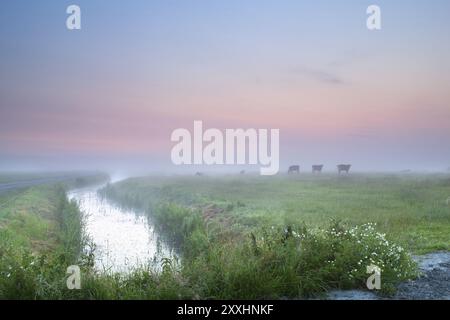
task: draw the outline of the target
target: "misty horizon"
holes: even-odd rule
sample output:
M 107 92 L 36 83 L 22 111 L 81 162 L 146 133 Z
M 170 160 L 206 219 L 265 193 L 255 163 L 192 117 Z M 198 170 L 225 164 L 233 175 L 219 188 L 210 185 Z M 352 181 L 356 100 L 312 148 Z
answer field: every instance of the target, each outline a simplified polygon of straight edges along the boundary
M 100 2 L 80 0 L 77 4 L 83 9 L 82 30 L 66 30 L 66 3 L 14 1 L 4 4 L 0 13 L 1 57 L 0 66 L 0 170 L 66 170 L 77 169 L 148 172 L 238 171 L 240 167 L 177 168 L 170 162 L 171 134 L 177 128 L 192 128 L 193 120 L 202 120 L 206 126 L 223 129 L 280 128 L 280 173 L 290 165 L 298 163 L 305 172 L 314 164 L 325 164 L 324 171 L 335 171 L 336 164 L 349 163 L 354 171 L 446 171 L 450 166 L 450 61 L 450 45 L 445 36 L 449 30 L 446 14 L 450 9 L 448 1 L 428 3 L 378 1 L 384 12 L 382 29 L 374 32 L 366 29 L 365 4 L 353 1 L 343 3 L 286 1 L 282 7 L 271 2 L 206 2 L 193 6 L 176 0 L 176 5 L 162 2 L 138 1 L 125 5 L 118 1 Z

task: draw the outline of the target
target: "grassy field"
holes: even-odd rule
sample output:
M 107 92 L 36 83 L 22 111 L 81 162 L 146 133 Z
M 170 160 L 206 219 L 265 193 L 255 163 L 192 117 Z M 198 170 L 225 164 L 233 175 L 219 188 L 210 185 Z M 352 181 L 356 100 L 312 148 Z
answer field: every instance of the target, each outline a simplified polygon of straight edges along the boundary
M 61 297 L 60 291 L 63 287 L 66 267 L 77 262 L 79 258 L 83 244 L 83 230 L 81 214 L 75 203 L 67 202 L 64 188 L 59 185 L 48 185 L 10 192 L 0 195 L 0 299 L 34 299 L 46 296 Z
M 121 205 L 146 210 L 159 225 L 161 233 L 178 244 L 183 257 L 183 264 L 179 275 L 172 277 L 181 279 L 193 290 L 194 296 L 202 298 L 295 298 L 316 297 L 331 289 L 365 288 L 366 266 L 373 264 L 381 267 L 383 275 L 383 294 L 392 294 L 399 282 L 416 277 L 416 268 L 409 254 L 450 249 L 450 209 L 446 202 L 450 191 L 450 177 L 446 175 L 393 175 L 355 174 L 348 176 L 324 175 L 262 177 L 258 176 L 198 177 L 150 177 L 129 179 L 106 187 L 101 193 Z
M 36 179 L 48 178 L 61 175 L 59 174 L 61 173 L 48 173 L 28 172 L 0 172 L 0 183 L 7 183 L 25 181 L 29 180 Z
M 88 176 L 74 176 L 63 183 L 46 183 L 42 185 L 30 187 L 24 187 L 0 193 L 0 299 L 39 299 L 72 297 L 66 286 L 66 268 L 70 265 L 79 263 L 89 265 L 89 257 L 85 256 L 83 249 L 87 242 L 84 232 L 82 213 L 78 209 L 77 204 L 68 202 L 65 192 L 67 188 L 86 185 L 106 180 L 107 176 L 102 174 Z M 48 179 L 61 174 L 14 174 L 0 174 L 0 181 L 16 182 L 31 179 Z
M 59 196 L 55 188 L 46 187 L 44 188 L 32 188 L 25 191 L 18 191 L 10 193 L 6 195 L 0 195 L 0 224 L 3 238 L 7 236 L 10 240 L 23 248 L 28 248 L 34 252 L 38 252 L 53 249 L 57 244 L 57 237 L 58 225 L 56 212 Z
M 322 227 L 337 219 L 352 225 L 356 225 L 369 222 L 377 224 L 377 229 L 412 252 L 417 254 L 440 250 L 450 250 L 450 206 L 446 201 L 450 196 L 450 175 L 413 175 L 353 174 L 349 176 L 323 175 L 317 176 L 304 174 L 299 176 L 284 176 L 272 177 L 250 176 L 206 177 L 151 177 L 130 179 L 115 185 L 109 193 L 124 203 L 145 208 L 160 202 L 172 202 L 182 205 L 202 208 L 207 214 L 243 230 L 263 226 L 282 226 L 305 223 L 310 226 Z
M 99 192 L 120 205 L 145 210 L 160 228 L 160 232 L 179 247 L 181 262 L 165 258 L 160 273 L 145 265 L 128 274 L 102 273 L 93 269 L 94 252 L 83 232 L 83 216 L 74 202 L 68 202 L 62 185 L 40 186 L 0 195 L 0 299 L 11 299 L 247 299 L 323 297 L 328 290 L 357 288 L 364 289 L 367 277 L 366 266 L 376 264 L 382 271 L 382 294 L 391 295 L 398 283 L 416 276 L 418 271 L 409 254 L 450 249 L 450 209 L 446 202 L 450 192 L 450 177 L 442 175 L 354 175 L 338 177 L 331 175 L 312 176 L 304 174 L 297 176 L 262 177 L 258 176 L 188 177 L 151 177 L 133 178 L 107 186 Z M 72 264 L 80 265 L 83 277 L 81 290 L 67 290 L 65 269 Z M 87 181 L 75 181 L 75 186 Z
M 0 194 L 0 299 L 24 299 L 28 300 L 43 299 L 172 299 L 193 297 L 192 291 L 187 287 L 181 285 L 175 277 L 176 272 L 168 260 L 163 273 L 156 273 L 150 268 L 137 268 L 133 273 L 126 275 L 96 272 L 93 267 L 94 253 L 92 242 L 84 235 L 83 214 L 78 208 L 77 203 L 68 201 L 65 192 L 68 185 L 53 184 L 14 191 Z M 82 276 L 82 290 L 68 290 L 66 283 L 67 278 L 66 269 L 72 265 L 79 265 Z M 79 180 L 75 185 L 79 186 Z

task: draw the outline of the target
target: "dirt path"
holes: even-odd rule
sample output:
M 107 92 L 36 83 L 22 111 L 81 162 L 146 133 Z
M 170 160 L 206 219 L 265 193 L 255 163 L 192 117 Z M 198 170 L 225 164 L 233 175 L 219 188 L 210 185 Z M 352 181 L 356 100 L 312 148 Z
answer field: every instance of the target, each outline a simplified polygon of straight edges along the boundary
M 389 299 L 404 299 L 413 300 L 417 299 L 424 300 L 429 299 L 438 300 L 450 300 L 450 252 L 438 252 L 420 256 L 415 256 L 414 260 L 418 262 L 421 273 L 421 276 L 417 279 L 400 284 L 396 295 Z M 337 300 L 374 300 L 385 299 L 370 291 L 356 290 L 336 290 L 328 293 L 328 299 Z

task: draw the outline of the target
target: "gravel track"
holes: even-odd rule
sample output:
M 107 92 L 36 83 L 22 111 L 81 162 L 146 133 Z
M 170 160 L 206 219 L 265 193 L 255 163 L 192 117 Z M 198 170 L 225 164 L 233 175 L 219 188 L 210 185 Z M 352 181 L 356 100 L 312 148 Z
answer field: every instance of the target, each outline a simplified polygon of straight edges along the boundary
M 397 293 L 389 299 L 400 300 L 450 300 L 450 252 L 436 252 L 420 256 L 413 256 L 414 260 L 418 263 L 421 274 L 417 279 L 402 283 L 398 287 Z M 360 290 L 334 290 L 329 293 L 327 299 L 336 300 L 376 300 L 387 299 L 384 297 L 379 297 L 375 292 Z

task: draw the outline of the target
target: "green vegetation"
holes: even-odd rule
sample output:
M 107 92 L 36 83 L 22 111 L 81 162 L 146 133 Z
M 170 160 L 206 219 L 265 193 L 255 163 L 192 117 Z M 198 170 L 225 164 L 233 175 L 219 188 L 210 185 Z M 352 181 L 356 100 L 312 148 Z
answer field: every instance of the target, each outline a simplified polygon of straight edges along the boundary
M 342 177 L 302 175 L 293 177 L 282 176 L 276 177 L 154 177 L 130 179 L 105 188 L 102 194 L 122 205 L 146 210 L 160 224 L 162 233 L 171 237 L 181 245 L 184 260 L 180 275 L 194 290 L 195 296 L 205 298 L 290 298 L 314 296 L 333 288 L 364 288 L 367 277 L 365 268 L 372 263 L 381 267 L 383 274 L 383 293 L 391 294 L 399 281 L 414 277 L 416 271 L 408 252 L 421 253 L 437 250 L 450 250 L 450 212 L 446 202 L 450 189 L 450 177 L 435 176 L 355 175 Z
M 371 264 L 379 266 L 382 272 L 382 292 L 387 295 L 393 292 L 397 283 L 416 276 L 416 268 L 408 252 L 419 253 L 442 249 L 449 250 L 450 240 L 450 210 L 445 201 L 450 194 L 450 178 L 446 176 L 403 176 L 353 175 L 344 177 L 300 175 L 293 177 L 183 177 L 163 178 L 151 177 L 130 179 L 104 188 L 101 193 L 121 205 L 146 210 L 164 234 L 179 246 L 182 258 L 182 264 L 164 258 L 162 271 L 158 272 L 148 267 L 140 267 L 130 274 L 102 273 L 93 268 L 94 251 L 90 250 L 89 240 L 83 234 L 83 218 L 75 203 L 68 202 L 62 187 L 54 186 L 34 188 L 8 195 L 0 195 L 0 298 L 51 299 L 209 299 L 299 298 L 317 297 L 334 288 L 364 288 L 367 277 L 366 267 Z M 77 263 L 82 269 L 82 289 L 70 291 L 66 287 L 66 267 Z
M 106 175 L 99 174 L 87 177 L 67 179 L 63 184 L 48 184 L 0 193 L 0 299 L 20 299 L 71 298 L 72 294 L 67 289 L 65 275 L 66 270 L 69 265 L 80 264 L 85 268 L 92 266 L 92 256 L 88 253 L 82 251 L 88 241 L 84 235 L 83 218 L 76 203 L 67 201 L 65 192 L 66 188 L 105 181 Z M 19 181 L 14 179 L 21 175 L 13 174 L 0 176 L 3 180 Z M 46 179 L 56 174 L 43 175 L 36 174 L 33 178 L 42 178 Z M 23 173 L 23 180 L 27 180 L 30 176 Z
M 60 173 L 52 173 L 26 172 L 0 172 L 0 183 L 8 183 L 25 181 L 35 179 L 49 178 L 59 176 L 62 174 Z
M 162 273 L 155 273 L 152 269 L 143 267 L 128 275 L 98 273 L 93 268 L 93 255 L 92 246 L 83 233 L 83 217 L 75 202 L 68 202 L 62 186 L 53 185 L 33 188 L 0 196 L 0 200 L 3 205 L 0 209 L 0 299 L 149 299 L 188 298 L 194 295 L 188 287 L 183 286 L 177 276 L 178 272 L 172 261 L 166 261 Z M 66 283 L 66 270 L 69 265 L 80 265 L 82 276 L 82 290 L 68 290 Z
M 24 191 L 17 191 L 7 196 L 3 195 L 1 199 L 7 198 L 0 210 L 0 298 L 12 298 L 33 299 L 48 296 L 61 297 L 60 290 L 65 278 L 60 276 L 68 266 L 77 262 L 84 242 L 82 220 L 81 214 L 75 203 L 69 203 L 66 199 L 64 188 L 54 185 L 31 188 Z
M 159 214 L 153 210 L 156 204 L 167 203 L 175 203 L 185 207 L 197 208 L 202 211 L 207 220 L 221 221 L 219 224 L 246 231 L 265 226 L 281 226 L 306 224 L 313 227 L 326 227 L 332 219 L 340 220 L 351 226 L 372 222 L 377 224 L 378 231 L 385 233 L 394 241 L 413 253 L 419 254 L 439 250 L 450 250 L 450 207 L 445 200 L 450 197 L 450 175 L 399 175 L 353 174 L 349 176 L 324 175 L 316 176 L 304 174 L 297 176 L 281 176 L 273 177 L 251 176 L 207 177 L 154 177 L 129 179 L 106 188 L 106 193 L 121 204 L 146 210 L 154 214 Z
M 77 172 L 72 172 L 0 172 L 0 193 L 3 193 L 2 186 L 4 184 L 19 184 L 21 189 L 34 185 L 49 185 L 59 183 L 63 184 L 66 187 L 81 187 L 97 183 L 103 183 L 109 179 L 109 175 L 99 172 Z
M 401 247 L 388 244 L 383 236 L 376 232 L 371 225 L 352 228 L 348 228 L 336 222 L 326 230 L 312 231 L 306 227 L 265 230 L 251 235 L 250 240 L 229 241 L 210 244 L 208 248 L 194 257 L 189 258 L 184 271 L 188 274 L 187 278 L 197 285 L 201 296 L 208 298 L 238 298 L 242 299 L 315 297 L 333 288 L 364 288 L 367 277 L 366 266 L 373 264 L 380 266 L 383 274 L 383 293 L 392 293 L 396 283 L 415 276 L 415 265 Z
M 30 249 L 35 252 L 55 247 L 58 239 L 56 214 L 58 198 L 59 196 L 55 189 L 47 187 L 45 188 L 34 188 L 18 192 L 18 191 L 0 196 L 0 222 L 2 239 L 6 238 L 24 248 Z

